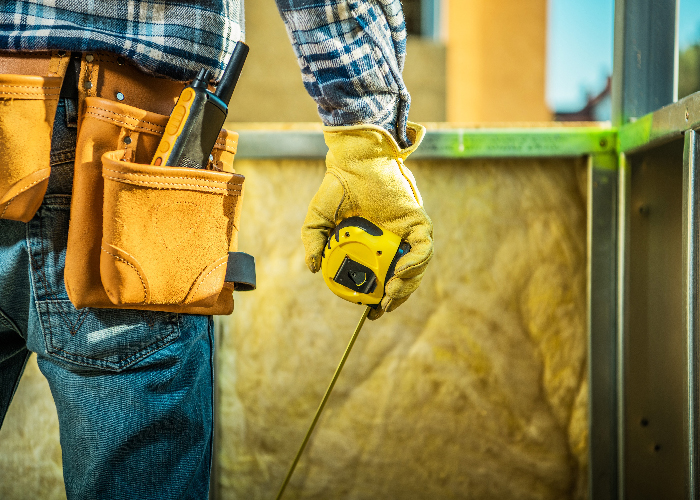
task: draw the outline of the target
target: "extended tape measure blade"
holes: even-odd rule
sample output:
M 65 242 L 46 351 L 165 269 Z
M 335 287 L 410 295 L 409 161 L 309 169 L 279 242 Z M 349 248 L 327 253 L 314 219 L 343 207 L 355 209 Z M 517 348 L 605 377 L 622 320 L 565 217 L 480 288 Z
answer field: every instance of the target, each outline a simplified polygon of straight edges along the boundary
M 363 326 L 371 307 L 367 306 L 348 344 L 341 360 L 325 393 L 320 403 L 313 420 L 299 449 L 290 467 L 283 483 L 275 500 L 280 500 L 300 458 L 320 416 L 343 367 L 346 361 L 358 335 Z

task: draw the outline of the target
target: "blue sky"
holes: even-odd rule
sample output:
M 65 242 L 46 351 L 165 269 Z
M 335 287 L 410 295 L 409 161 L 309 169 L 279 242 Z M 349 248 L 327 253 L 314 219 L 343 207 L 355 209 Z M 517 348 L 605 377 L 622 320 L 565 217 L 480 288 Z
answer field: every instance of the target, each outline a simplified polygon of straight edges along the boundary
M 614 6 L 612 0 L 549 0 L 547 63 L 547 82 L 546 97 L 548 105 L 555 111 L 571 111 L 581 109 L 585 103 L 587 91 L 594 95 L 605 86 L 605 79 L 612 71 L 613 31 Z M 679 44 L 681 48 L 700 40 L 700 0 L 680 0 L 679 31 Z
M 559 111 L 572 111 L 583 108 L 586 98 L 586 91 L 595 94 L 604 88 L 606 77 L 612 72 L 613 0 L 549 0 L 548 15 L 547 79 L 546 100 L 551 109 Z
M 679 46 L 682 49 L 695 42 L 700 41 L 700 0 L 680 0 L 679 23 Z

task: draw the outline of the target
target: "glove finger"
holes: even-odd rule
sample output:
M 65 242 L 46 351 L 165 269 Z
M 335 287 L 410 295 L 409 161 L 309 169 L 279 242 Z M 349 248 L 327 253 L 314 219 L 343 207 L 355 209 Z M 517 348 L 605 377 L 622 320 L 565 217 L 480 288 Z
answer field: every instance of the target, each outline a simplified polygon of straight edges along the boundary
M 370 313 L 369 311 L 367 318 L 373 321 L 380 318 L 384 313 L 384 308 L 380 307 L 375 309 L 370 309 Z
M 403 237 L 411 245 L 411 250 L 397 262 L 395 276 L 400 278 L 409 277 L 416 274 L 413 270 L 423 268 L 431 258 L 433 253 L 433 231 L 432 222 L 422 209 L 419 215 L 419 220 L 412 224 L 409 233 Z M 422 272 L 418 270 L 418 273 Z
M 387 283 L 385 289 L 385 296 L 395 299 L 409 296 L 418 286 L 433 254 L 432 223 L 426 214 L 423 221 L 412 228 L 406 239 L 411 246 L 411 250 L 397 262 L 396 271 L 394 275 Z
M 387 312 L 391 312 L 407 301 L 410 295 L 409 294 L 399 298 L 384 297 L 382 301 L 382 309 Z
M 320 269 L 322 253 L 328 237 L 335 225 L 336 218 L 345 196 L 345 191 L 342 184 L 334 174 L 327 173 L 318 191 L 310 202 L 300 235 L 305 248 L 305 260 L 309 269 L 314 273 Z
M 424 271 L 419 274 L 410 278 L 392 278 L 387 284 L 385 290 L 385 299 L 399 300 L 412 294 L 419 286 L 423 277 Z
M 401 297 L 392 297 L 387 295 L 383 298 L 379 308 L 371 310 L 367 317 L 371 320 L 375 320 L 379 318 L 386 312 L 390 312 L 394 310 L 406 301 L 409 297 L 411 293 L 409 293 Z M 418 283 L 414 286 L 417 287 Z
M 385 312 L 391 312 L 402 304 L 407 300 L 410 294 L 400 298 L 393 298 L 385 296 L 380 305 L 377 309 L 371 309 L 368 315 L 368 319 L 373 320 L 379 319 Z

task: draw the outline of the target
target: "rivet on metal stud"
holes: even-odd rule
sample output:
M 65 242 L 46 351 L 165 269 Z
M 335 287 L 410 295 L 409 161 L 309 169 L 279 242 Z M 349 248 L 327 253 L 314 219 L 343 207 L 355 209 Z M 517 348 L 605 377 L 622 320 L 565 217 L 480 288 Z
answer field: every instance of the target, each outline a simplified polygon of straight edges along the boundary
M 116 99 L 119 101 L 123 101 L 124 99 L 125 98 L 123 93 L 119 92 L 117 92 L 116 95 Z
M 95 57 L 91 54 L 87 54 L 85 58 L 87 62 L 92 62 L 94 58 Z
M 131 144 L 132 140 L 130 136 L 126 136 L 125 138 L 124 136 L 123 142 L 127 145 Z
M 84 84 L 84 88 L 88 90 L 92 88 L 92 82 L 88 81 L 87 80 Z

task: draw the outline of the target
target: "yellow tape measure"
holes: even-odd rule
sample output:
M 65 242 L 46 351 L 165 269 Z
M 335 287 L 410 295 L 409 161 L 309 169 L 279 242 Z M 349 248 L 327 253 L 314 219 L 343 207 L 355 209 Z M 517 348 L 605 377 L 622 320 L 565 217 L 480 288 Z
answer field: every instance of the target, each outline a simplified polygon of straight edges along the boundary
M 330 290 L 338 296 L 353 303 L 376 306 L 380 303 L 384 295 L 386 282 L 393 276 L 397 260 L 410 251 L 410 245 L 394 234 L 361 217 L 351 217 L 341 222 L 330 236 L 324 250 L 321 269 L 325 281 Z

